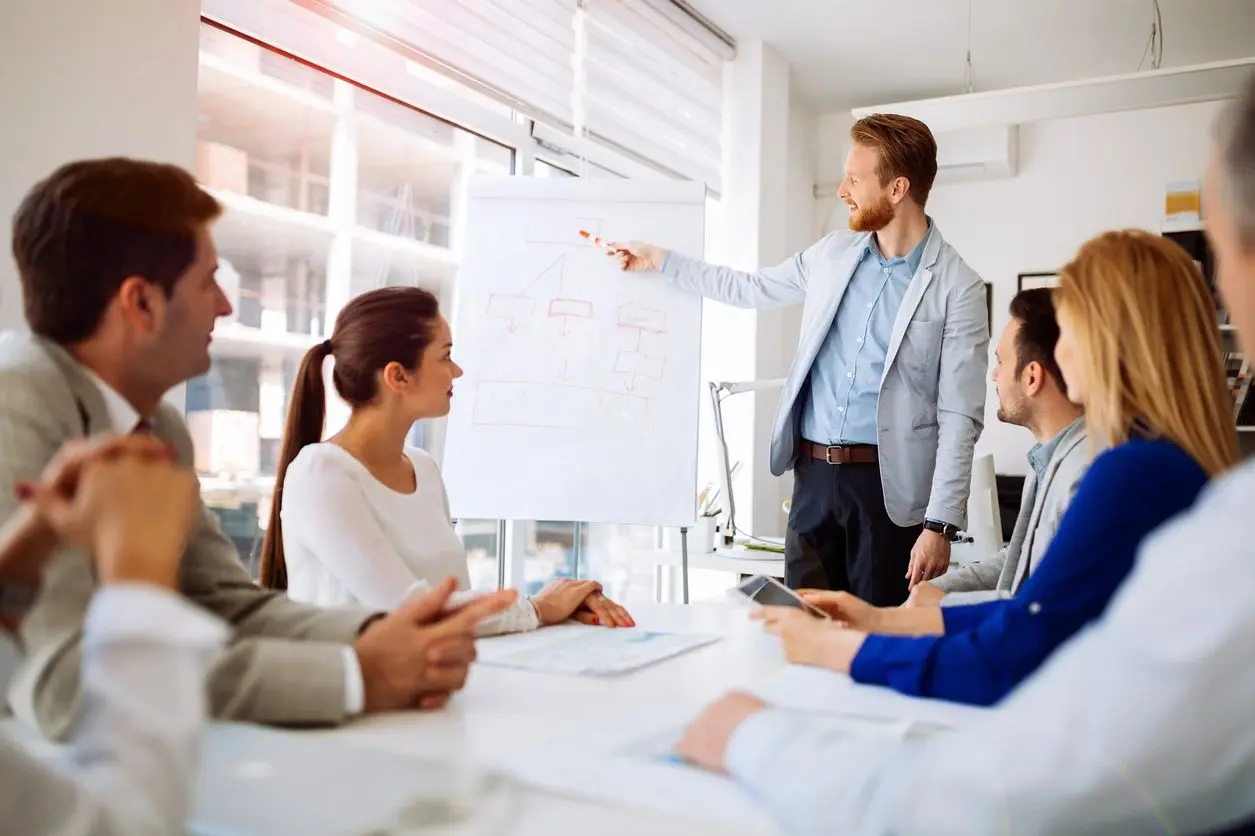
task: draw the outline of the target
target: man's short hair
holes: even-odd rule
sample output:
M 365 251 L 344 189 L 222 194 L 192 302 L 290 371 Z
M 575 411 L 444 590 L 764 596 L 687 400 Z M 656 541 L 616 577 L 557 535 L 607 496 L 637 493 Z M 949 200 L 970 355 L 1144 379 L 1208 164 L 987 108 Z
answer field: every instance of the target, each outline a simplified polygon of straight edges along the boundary
M 854 143 L 877 149 L 879 156 L 877 173 L 882 187 L 899 176 L 909 180 L 908 196 L 920 207 L 924 207 L 938 172 L 937 145 L 934 136 L 925 123 L 912 117 L 894 114 L 874 114 L 857 121 L 852 127 L 850 136 Z
M 1061 390 L 1066 390 L 1061 370 L 1055 359 L 1055 348 L 1059 338 L 1060 331 L 1056 316 L 1052 288 L 1035 288 L 1021 291 L 1012 299 L 1009 309 L 1011 315 L 1019 324 L 1017 339 L 1017 358 L 1016 375 L 1020 374 L 1031 361 L 1042 365 L 1046 372 Z
M 63 345 L 83 341 L 95 333 L 109 304 L 126 278 L 137 276 L 161 287 L 169 297 L 177 280 L 195 260 L 196 230 L 220 216 L 222 208 L 216 199 L 198 186 L 190 173 L 174 165 L 123 158 L 108 158 L 73 162 L 61 167 L 28 191 L 13 219 L 13 252 L 21 282 L 26 320 L 32 331 Z

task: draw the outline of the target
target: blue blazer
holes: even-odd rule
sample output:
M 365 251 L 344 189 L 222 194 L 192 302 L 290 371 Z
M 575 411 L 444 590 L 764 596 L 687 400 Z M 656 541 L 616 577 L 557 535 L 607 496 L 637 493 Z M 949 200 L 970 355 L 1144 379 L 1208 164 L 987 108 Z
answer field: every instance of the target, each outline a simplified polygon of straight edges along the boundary
M 1076 493 L 1040 563 L 1013 599 L 942 609 L 945 635 L 922 637 L 869 635 L 852 663 L 851 675 L 856 681 L 889 686 L 903 693 L 981 705 L 995 704 L 1032 673 L 1062 644 L 1101 614 L 1133 566 L 1140 543 L 1156 528 L 1191 506 L 1208 481 L 1206 473 L 1186 452 L 1168 440 L 1135 438 L 1098 456 L 1078 485 Z

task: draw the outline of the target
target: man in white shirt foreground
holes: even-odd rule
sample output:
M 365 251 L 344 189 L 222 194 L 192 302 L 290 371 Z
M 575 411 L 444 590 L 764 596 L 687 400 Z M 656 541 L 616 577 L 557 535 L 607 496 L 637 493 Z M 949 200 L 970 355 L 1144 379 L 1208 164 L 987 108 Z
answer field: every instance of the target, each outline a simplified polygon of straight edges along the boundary
M 59 545 L 71 545 L 91 551 L 101 587 L 92 600 L 84 625 L 83 651 L 85 718 L 75 737 L 75 764 L 69 774 L 53 770 L 0 737 L 0 833 L 28 836 L 55 834 L 167 834 L 181 831 L 189 802 L 190 780 L 205 715 L 204 674 L 210 652 L 223 646 L 228 634 L 225 623 L 173 594 L 182 547 L 196 515 L 198 485 L 192 472 L 174 466 L 163 444 L 155 440 L 134 437 L 99 443 L 84 442 L 66 447 L 25 507 L 37 506 Z M 0 585 L 35 583 L 51 551 L 23 525 L 10 522 L 0 536 Z
M 860 739 L 818 729 L 800 716 L 769 707 L 747 694 L 732 694 L 709 708 L 687 731 L 679 751 L 692 762 L 729 773 L 795 831 L 810 833 L 890 833 L 929 834 L 1042 833 L 1093 834 L 1211 833 L 1255 821 L 1255 725 L 1249 720 L 1255 700 L 1255 541 L 1249 530 L 1255 487 L 1255 461 L 1215 481 L 1191 511 L 1163 527 L 1142 549 L 1135 569 L 1099 622 L 1079 635 L 977 726 L 923 740 L 897 741 L 875 735 Z M 1204 186 L 1209 236 L 1218 260 L 1218 285 L 1246 352 L 1255 352 L 1255 76 L 1221 119 Z

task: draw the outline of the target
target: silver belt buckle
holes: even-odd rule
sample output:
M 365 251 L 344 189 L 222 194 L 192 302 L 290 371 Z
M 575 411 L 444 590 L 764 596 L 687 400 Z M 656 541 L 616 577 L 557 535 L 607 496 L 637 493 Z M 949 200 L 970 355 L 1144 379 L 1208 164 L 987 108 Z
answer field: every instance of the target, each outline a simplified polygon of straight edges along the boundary
M 845 449 L 845 445 L 827 445 L 825 449 L 825 462 L 831 465 L 837 465 L 843 462 L 832 460 L 832 454 L 833 450 L 841 450 Z

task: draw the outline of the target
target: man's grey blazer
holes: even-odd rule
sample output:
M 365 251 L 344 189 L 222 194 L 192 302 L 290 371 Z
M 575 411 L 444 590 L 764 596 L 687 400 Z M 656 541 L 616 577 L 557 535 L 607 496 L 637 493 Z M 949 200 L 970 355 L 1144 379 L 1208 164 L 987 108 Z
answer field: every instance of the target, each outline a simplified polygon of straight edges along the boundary
M 1020 509 L 1010 542 L 992 558 L 958 567 L 932 582 L 947 593 L 942 602 L 944 607 L 1012 597 L 1026 579 L 1038 566 L 1055 534 L 1079 483 L 1091 463 L 1093 455 L 1083 420 L 1079 420 L 1064 430 L 1038 485 L 1031 473 L 1025 480 Z
M 371 615 L 370 611 L 325 609 L 293 603 L 284 596 L 263 590 L 251 580 L 212 513 L 202 504 L 194 531 L 185 550 L 180 571 L 180 590 L 187 599 L 226 620 L 234 629 L 234 641 L 213 664 L 209 678 L 209 697 L 216 717 L 276 724 L 334 724 L 344 720 L 346 709 L 346 648 Z M 18 507 L 10 488 L 17 480 L 35 480 L 66 441 L 112 429 L 100 388 L 63 348 L 30 334 L 11 332 L 0 334 L 0 517 L 7 519 Z M 83 619 L 96 584 L 89 556 L 73 549 L 59 551 L 46 568 L 42 590 L 22 624 L 21 641 L 26 655 L 10 686 L 9 699 L 12 712 L 56 740 L 66 738 L 83 704 L 80 676 Z M 170 405 L 162 405 L 152 420 L 154 433 L 175 448 L 179 462 L 190 467 L 193 459 L 192 442 L 180 413 Z
M 879 462 L 886 510 L 891 520 L 900 526 L 917 525 L 927 518 L 965 526 L 974 447 L 983 426 L 989 332 L 985 288 L 979 276 L 957 254 L 934 224 L 897 314 L 886 354 L 877 407 Z M 800 453 L 800 422 L 810 369 L 834 322 L 839 304 L 873 234 L 842 231 L 830 234 L 778 266 L 748 273 L 710 264 L 672 252 L 661 271 L 674 286 L 736 307 L 759 308 L 804 303 L 798 347 L 781 395 L 771 441 L 770 468 L 778 476 L 794 465 Z

